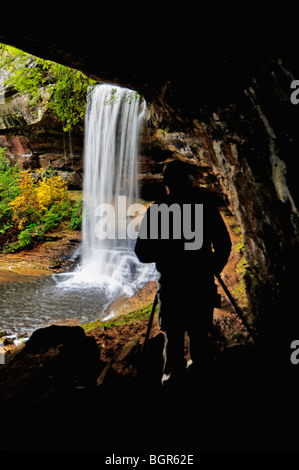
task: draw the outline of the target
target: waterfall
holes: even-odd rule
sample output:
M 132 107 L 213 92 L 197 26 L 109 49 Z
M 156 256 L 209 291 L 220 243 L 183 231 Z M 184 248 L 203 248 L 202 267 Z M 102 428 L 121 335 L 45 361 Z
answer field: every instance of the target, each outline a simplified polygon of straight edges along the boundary
M 85 124 L 84 172 L 83 191 L 83 208 L 81 262 L 74 275 L 67 283 L 102 287 L 114 297 L 119 294 L 132 295 L 136 289 L 149 279 L 154 271 L 153 265 L 148 266 L 140 264 L 134 252 L 135 240 L 128 236 L 126 228 L 128 223 L 127 208 L 135 203 L 137 208 L 144 207 L 137 203 L 139 195 L 137 182 L 138 170 L 138 138 L 146 105 L 144 100 L 132 90 L 109 85 L 102 84 L 94 87 L 88 96 Z

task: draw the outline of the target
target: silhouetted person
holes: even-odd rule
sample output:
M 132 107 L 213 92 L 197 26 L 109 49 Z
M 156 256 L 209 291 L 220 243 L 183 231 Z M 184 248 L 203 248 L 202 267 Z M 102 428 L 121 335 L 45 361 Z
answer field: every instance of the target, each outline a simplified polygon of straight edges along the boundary
M 185 164 L 179 161 L 171 161 L 164 167 L 164 181 L 167 195 L 149 207 L 142 222 L 135 249 L 136 254 L 142 263 L 155 262 L 160 275 L 157 286 L 159 305 L 159 324 L 165 336 L 163 356 L 164 360 L 162 383 L 171 383 L 181 378 L 186 369 L 186 363 L 184 357 L 184 336 L 186 330 L 189 337 L 189 345 L 192 364 L 189 370 L 197 371 L 201 366 L 205 366 L 209 357 L 208 338 L 212 325 L 215 302 L 217 290 L 214 281 L 214 274 L 221 272 L 227 262 L 231 248 L 231 241 L 225 225 L 217 208 L 208 192 L 192 186 Z

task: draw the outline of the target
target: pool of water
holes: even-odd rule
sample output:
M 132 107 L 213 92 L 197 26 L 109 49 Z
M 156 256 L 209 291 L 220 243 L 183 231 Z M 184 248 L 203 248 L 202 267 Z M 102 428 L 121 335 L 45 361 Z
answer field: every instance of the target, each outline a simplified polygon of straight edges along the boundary
M 125 263 L 119 263 L 119 269 L 114 270 L 114 276 L 99 276 L 97 269 L 97 262 L 95 267 L 91 264 L 84 268 L 78 266 L 73 272 L 51 275 L 34 276 L 32 275 L 18 274 L 9 270 L 0 272 L 0 331 L 5 330 L 8 335 L 13 335 L 19 338 L 28 338 L 34 330 L 54 323 L 65 324 L 72 322 L 79 324 L 106 318 L 114 314 L 113 309 L 114 302 L 130 297 L 148 281 L 156 279 L 156 272 L 154 264 L 143 265 L 135 260 L 129 260 L 125 257 Z
M 76 288 L 64 287 L 65 282 L 69 279 L 70 274 L 62 274 L 37 277 L 19 275 L 19 276 L 8 273 L 5 282 L 0 282 L 0 331 L 6 330 L 9 335 L 15 335 L 18 337 L 28 337 L 36 329 L 51 323 L 61 323 L 73 320 L 79 323 L 82 323 L 102 318 L 108 315 L 108 311 L 114 299 L 110 292 L 103 286 L 76 286 Z

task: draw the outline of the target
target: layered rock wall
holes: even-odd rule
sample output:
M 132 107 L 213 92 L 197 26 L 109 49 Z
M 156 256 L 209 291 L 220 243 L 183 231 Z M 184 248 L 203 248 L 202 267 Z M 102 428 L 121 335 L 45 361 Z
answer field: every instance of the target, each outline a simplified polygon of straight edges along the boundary
M 83 165 L 82 161 L 83 143 L 83 129 L 77 129 L 68 133 L 63 132 L 61 123 L 47 107 L 47 91 L 44 92 L 45 96 L 41 104 L 32 108 L 28 103 L 27 97 L 9 88 L 4 95 L 0 105 L 0 146 L 6 148 L 7 154 L 13 162 L 25 169 L 33 170 L 39 168 L 50 169 L 63 176 L 67 180 L 69 189 L 81 189 L 82 183 Z
M 175 141 L 181 143 L 173 153 L 176 157 L 197 165 L 201 175 L 207 169 L 209 188 L 225 193 L 230 208 L 237 218 L 242 228 L 246 258 L 248 265 L 245 276 L 251 307 L 251 314 L 261 335 L 266 334 L 269 341 L 277 335 L 282 336 L 286 328 L 286 338 L 294 325 L 297 329 L 298 319 L 293 306 L 296 302 L 299 220 L 296 170 L 298 151 L 298 109 L 290 102 L 290 85 L 294 76 L 291 65 L 286 59 L 277 58 L 265 61 L 250 74 L 242 87 L 237 87 L 226 99 L 212 100 L 206 105 L 197 102 L 190 104 L 188 114 L 182 113 L 181 102 L 176 103 L 171 82 L 168 86 L 169 100 L 165 94 L 153 104 L 153 125 L 158 127 L 162 124 L 176 130 L 169 134 L 159 133 L 159 141 L 168 142 L 168 149 L 173 148 Z

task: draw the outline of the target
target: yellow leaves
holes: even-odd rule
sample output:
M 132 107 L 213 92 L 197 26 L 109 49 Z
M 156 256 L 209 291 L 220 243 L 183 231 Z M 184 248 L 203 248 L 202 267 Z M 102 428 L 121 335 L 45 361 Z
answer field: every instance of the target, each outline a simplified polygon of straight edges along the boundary
M 58 205 L 62 202 L 66 200 L 67 194 L 66 196 L 67 187 L 65 182 L 62 178 L 58 176 L 53 177 L 48 179 L 44 177 L 39 183 L 36 189 L 36 194 L 37 204 L 40 211 L 44 211 L 48 209 L 53 205 Z
M 21 173 L 19 186 L 22 193 L 9 203 L 13 208 L 14 213 L 13 220 L 17 221 L 19 229 L 23 228 L 27 218 L 28 218 L 30 211 L 33 215 L 36 208 L 36 201 L 35 190 L 32 177 L 28 170 Z
M 26 218 L 22 217 L 24 218 L 21 218 L 19 222 L 18 227 L 19 230 L 23 230 L 24 227 L 26 222 Z
M 29 171 L 30 170 L 27 170 L 22 172 L 20 183 L 20 189 L 23 191 L 31 191 L 33 188 L 33 180 Z
M 35 185 L 31 173 L 28 171 L 22 171 L 19 186 L 22 193 L 9 203 L 13 208 L 14 213 L 13 218 L 18 223 L 18 227 L 21 231 L 27 222 L 36 222 L 44 212 L 48 211 L 53 205 L 58 206 L 63 202 L 67 200 L 67 186 L 65 181 L 59 176 L 55 176 L 51 178 L 44 178 Z

